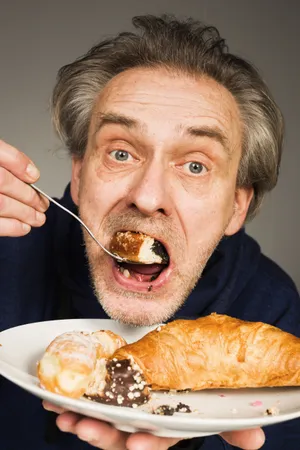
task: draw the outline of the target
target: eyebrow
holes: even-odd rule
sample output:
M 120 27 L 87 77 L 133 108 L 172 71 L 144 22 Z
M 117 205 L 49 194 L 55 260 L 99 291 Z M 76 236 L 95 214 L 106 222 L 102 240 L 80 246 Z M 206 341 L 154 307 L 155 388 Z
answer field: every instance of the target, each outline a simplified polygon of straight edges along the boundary
M 179 125 L 178 129 L 184 133 L 192 137 L 207 137 L 221 144 L 224 149 L 229 156 L 231 153 L 228 138 L 221 129 L 217 126 L 190 126 L 186 128 L 184 125 Z M 120 125 L 126 128 L 131 129 L 136 129 L 140 131 L 145 130 L 146 126 L 142 123 L 134 118 L 129 116 L 112 112 L 100 112 L 96 115 L 98 119 L 96 127 L 96 132 L 100 131 L 104 126 L 113 124 Z
M 193 137 L 207 137 L 216 141 L 222 145 L 222 146 L 228 154 L 229 156 L 231 154 L 229 142 L 227 137 L 224 133 L 219 127 L 215 126 L 206 126 L 196 127 L 192 126 L 192 127 L 185 128 L 184 133 L 189 135 Z
M 137 120 L 128 116 L 111 112 L 101 112 L 97 114 L 97 119 L 96 132 L 98 132 L 102 128 L 107 125 L 114 124 L 120 125 L 130 129 L 134 128 L 139 129 L 141 129 L 145 127 Z

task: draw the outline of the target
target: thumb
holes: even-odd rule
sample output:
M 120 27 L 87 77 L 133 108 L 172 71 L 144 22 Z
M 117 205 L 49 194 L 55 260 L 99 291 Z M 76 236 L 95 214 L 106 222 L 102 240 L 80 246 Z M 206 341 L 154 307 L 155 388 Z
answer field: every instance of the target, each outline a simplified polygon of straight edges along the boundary
M 220 434 L 223 439 L 229 444 L 240 448 L 244 450 L 256 450 L 260 449 L 263 445 L 265 441 L 265 436 L 263 430 L 259 428 L 254 429 L 236 431 L 224 432 Z

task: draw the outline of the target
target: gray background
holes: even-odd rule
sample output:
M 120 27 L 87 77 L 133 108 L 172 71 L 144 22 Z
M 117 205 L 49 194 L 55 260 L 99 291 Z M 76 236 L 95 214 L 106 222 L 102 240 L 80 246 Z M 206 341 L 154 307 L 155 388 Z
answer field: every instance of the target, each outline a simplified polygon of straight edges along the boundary
M 299 45 L 300 41 L 300 3 L 295 0 L 167 0 L 110 0 L 106 1 L 98 0 L 66 1 L 0 0 L 0 137 L 30 155 L 42 172 L 39 186 L 53 195 L 60 195 L 70 177 L 70 161 L 52 131 L 48 107 L 48 102 L 58 69 L 84 53 L 104 36 L 131 28 L 130 18 L 135 14 L 169 12 L 183 16 L 191 16 L 217 26 L 226 39 L 232 51 L 253 61 L 269 84 L 285 116 L 287 131 L 284 157 L 279 185 L 267 199 L 261 213 L 248 228 L 248 232 L 259 241 L 264 252 L 281 265 L 294 279 L 300 289 L 300 273 L 298 259 L 300 247 L 300 207 L 299 203 L 300 189 L 299 173 L 300 155 L 298 140 L 300 126 L 299 121 L 300 93 L 299 85 L 300 67 Z

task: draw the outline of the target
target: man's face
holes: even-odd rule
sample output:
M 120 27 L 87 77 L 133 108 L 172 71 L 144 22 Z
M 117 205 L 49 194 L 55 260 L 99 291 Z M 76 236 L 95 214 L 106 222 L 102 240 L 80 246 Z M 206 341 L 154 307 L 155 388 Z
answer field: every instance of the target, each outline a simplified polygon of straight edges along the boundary
M 235 233 L 243 223 L 251 195 L 246 190 L 236 189 L 236 178 L 241 152 L 242 130 L 237 104 L 229 92 L 213 80 L 205 78 L 195 78 L 168 72 L 163 69 L 135 69 L 120 74 L 110 81 L 98 98 L 91 121 L 87 148 L 83 161 L 73 161 L 72 195 L 79 208 L 81 217 L 107 249 L 115 232 L 122 230 L 140 231 L 153 237 L 163 243 L 169 255 L 170 263 L 152 283 L 148 275 L 138 275 L 139 268 L 128 278 L 120 271 L 115 261 L 101 250 L 89 236 L 85 235 L 86 247 L 96 294 L 107 313 L 113 318 L 131 324 L 146 325 L 161 322 L 172 316 L 183 303 L 198 280 L 209 258 L 222 236 Z

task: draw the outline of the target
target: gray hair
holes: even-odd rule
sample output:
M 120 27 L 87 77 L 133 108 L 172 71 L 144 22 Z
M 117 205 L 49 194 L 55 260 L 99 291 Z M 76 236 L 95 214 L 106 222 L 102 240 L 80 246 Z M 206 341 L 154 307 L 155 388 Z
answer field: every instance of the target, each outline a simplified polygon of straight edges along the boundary
M 172 17 L 164 15 L 160 17 L 146 15 L 134 17 L 132 21 L 137 32 L 123 32 L 109 39 L 104 40 L 92 48 L 82 57 L 60 69 L 58 75 L 52 98 L 52 110 L 54 127 L 72 156 L 80 158 L 84 155 L 92 111 L 97 97 L 108 81 L 118 74 L 129 69 L 141 67 L 163 67 L 193 75 L 206 75 L 223 85 L 234 97 L 239 107 L 243 125 L 243 149 L 237 179 L 237 187 L 253 187 L 254 195 L 248 211 L 247 220 L 251 219 L 258 212 L 265 194 L 274 188 L 277 182 L 282 150 L 284 127 L 282 115 L 265 83 L 253 65 L 241 58 L 230 53 L 227 46 L 216 28 L 191 19 L 179 21 Z

